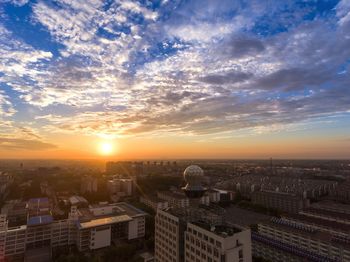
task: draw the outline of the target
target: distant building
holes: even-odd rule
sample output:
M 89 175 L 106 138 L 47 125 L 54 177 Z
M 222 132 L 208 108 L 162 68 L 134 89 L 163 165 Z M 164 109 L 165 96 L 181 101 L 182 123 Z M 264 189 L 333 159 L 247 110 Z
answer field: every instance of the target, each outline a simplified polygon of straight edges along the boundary
M 12 184 L 13 180 L 13 176 L 5 172 L 1 172 L 0 170 L 0 200 L 5 193 L 9 186 Z
M 27 217 L 27 206 L 26 202 L 23 202 L 19 200 L 13 200 L 6 202 L 6 204 L 2 207 L 1 212 L 1 214 L 6 215 L 8 222 L 9 226 L 15 226 L 20 225 L 26 223 Z
M 140 202 L 143 203 L 151 208 L 156 211 L 159 209 L 165 209 L 169 207 L 168 202 L 164 200 L 154 196 L 141 196 L 140 198 Z
M 106 173 L 109 175 L 119 175 L 125 177 L 140 177 L 151 174 L 155 174 L 162 175 L 177 172 L 178 166 L 176 162 L 168 162 L 166 163 L 162 161 L 156 161 L 150 162 L 152 161 L 118 161 L 114 162 L 110 161 L 106 163 Z
M 328 194 L 333 191 L 337 184 L 337 182 L 333 181 L 317 179 L 306 179 L 298 177 L 295 175 L 290 175 L 294 173 L 295 169 L 288 169 L 285 174 L 281 175 L 266 176 L 262 175 L 249 175 L 241 176 L 233 178 L 231 182 L 231 186 L 235 191 L 240 192 L 241 195 L 246 198 L 251 199 L 253 193 L 257 191 L 275 191 L 282 192 L 303 197 L 304 198 L 317 199 Z
M 219 196 L 220 202 L 229 202 L 234 200 L 236 196 L 236 192 L 231 191 L 227 190 L 217 189 L 213 189 L 219 193 Z
M 96 178 L 89 176 L 84 176 L 81 181 L 81 192 L 82 194 L 89 193 L 97 192 L 98 190 L 98 182 L 97 178 Z
M 69 197 L 69 202 L 71 206 L 83 207 L 87 207 L 89 203 L 88 202 L 84 197 L 78 196 L 77 195 Z
M 114 194 L 120 197 L 127 196 L 131 196 L 133 192 L 133 181 L 132 179 L 118 178 L 114 178 L 112 179 L 107 181 L 107 188 L 110 194 Z
M 252 193 L 252 203 L 257 204 L 263 206 L 267 208 L 272 208 L 286 212 L 291 213 L 297 213 L 301 210 L 310 206 L 309 199 L 305 199 L 299 196 L 294 195 L 282 192 L 268 191 L 257 191 Z
M 211 189 L 207 191 L 207 195 L 209 196 L 209 201 L 212 203 L 216 203 L 220 202 L 220 192 L 219 190 Z
M 350 181 L 346 181 L 337 185 L 334 189 L 330 191 L 330 195 L 333 199 L 350 203 Z

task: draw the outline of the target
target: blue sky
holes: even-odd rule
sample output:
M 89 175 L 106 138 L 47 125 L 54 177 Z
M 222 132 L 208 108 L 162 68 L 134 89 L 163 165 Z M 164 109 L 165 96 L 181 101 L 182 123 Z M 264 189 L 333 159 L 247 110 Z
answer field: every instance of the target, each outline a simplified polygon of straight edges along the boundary
M 328 139 L 349 141 L 350 84 L 350 1 L 242 1 L 214 0 L 182 1 L 178 0 L 140 1 L 60 0 L 54 1 L 0 0 L 0 150 L 47 150 L 62 147 L 54 138 L 78 136 L 112 138 L 131 138 L 137 136 L 187 136 L 194 141 L 211 140 L 234 141 L 242 136 L 261 136 L 261 132 L 279 136 L 284 131 L 286 143 L 289 134 L 294 132 L 293 138 L 308 136 L 317 128 L 316 134 L 324 136 L 327 129 Z

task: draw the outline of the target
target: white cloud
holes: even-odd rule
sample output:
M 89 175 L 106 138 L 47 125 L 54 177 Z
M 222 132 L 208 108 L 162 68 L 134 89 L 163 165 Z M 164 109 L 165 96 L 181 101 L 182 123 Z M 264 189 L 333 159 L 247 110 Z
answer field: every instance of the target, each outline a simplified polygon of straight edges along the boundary
M 64 132 L 103 136 L 126 135 L 154 132 L 170 132 L 193 135 L 219 133 L 248 128 L 260 132 L 267 130 L 282 130 L 283 126 L 307 119 L 349 110 L 349 96 L 346 87 L 350 81 L 347 74 L 335 77 L 331 74 L 349 57 L 348 42 L 337 28 L 328 27 L 322 20 L 309 22 L 295 26 L 288 31 L 270 36 L 258 36 L 248 32 L 262 13 L 270 11 L 257 2 L 244 11 L 240 5 L 229 8 L 233 1 L 223 1 L 222 5 L 197 2 L 196 8 L 188 8 L 175 14 L 186 18 L 176 24 L 178 16 L 162 22 L 161 11 L 155 11 L 134 1 L 114 2 L 104 11 L 104 1 L 92 0 L 59 0 L 54 6 L 43 0 L 33 4 L 33 20 L 44 26 L 55 40 L 63 45 L 58 58 L 54 58 L 51 53 L 37 50 L 18 40 L 1 26 L 0 46 L 0 69 L 4 74 L 0 79 L 19 93 L 23 101 L 40 109 L 43 116 L 35 119 L 44 125 L 43 129 L 53 132 Z M 2 101 L 0 92 L 0 115 L 13 116 L 13 106 Z M 226 20 L 218 16 L 218 12 L 224 12 L 227 16 L 228 11 L 242 14 Z M 171 46 L 179 49 L 170 53 L 153 51 L 160 43 L 165 50 Z M 59 106 L 65 106 L 66 116 L 52 115 Z M 348 13 L 337 7 L 338 19 L 343 19 Z M 322 93 L 319 87 L 326 84 L 330 85 Z M 143 19 L 143 23 L 136 22 L 140 15 Z M 163 5 L 171 8 L 172 3 L 168 2 Z M 311 89 L 308 93 L 304 94 L 303 89 Z
M 0 121 L 4 121 L 1 119 L 4 117 L 8 117 L 13 116 L 16 112 L 16 111 L 13 106 L 11 102 L 9 101 L 9 97 L 3 92 L 5 91 L 0 90 Z

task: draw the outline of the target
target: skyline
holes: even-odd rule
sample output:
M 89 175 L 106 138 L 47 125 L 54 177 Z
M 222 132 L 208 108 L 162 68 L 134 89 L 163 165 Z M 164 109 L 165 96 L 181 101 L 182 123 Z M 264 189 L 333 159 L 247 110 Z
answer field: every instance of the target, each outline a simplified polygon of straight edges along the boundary
M 220 6 L 214 1 L 106 1 L 63 0 L 50 1 L 0 0 L 0 158 L 59 158 L 72 159 L 95 158 L 107 159 L 196 158 L 321 158 L 349 158 L 350 154 L 350 47 L 350 1 L 272 1 L 265 5 L 259 1 L 220 1 Z

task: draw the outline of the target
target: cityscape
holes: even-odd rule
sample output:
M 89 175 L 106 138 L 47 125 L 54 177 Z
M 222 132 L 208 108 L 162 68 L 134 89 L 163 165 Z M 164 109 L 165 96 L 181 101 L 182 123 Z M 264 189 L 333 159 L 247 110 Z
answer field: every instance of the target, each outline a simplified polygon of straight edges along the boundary
M 230 0 L 0 0 L 0 262 L 307 262 L 350 262 L 350 0 L 292 0 L 288 1 Z

